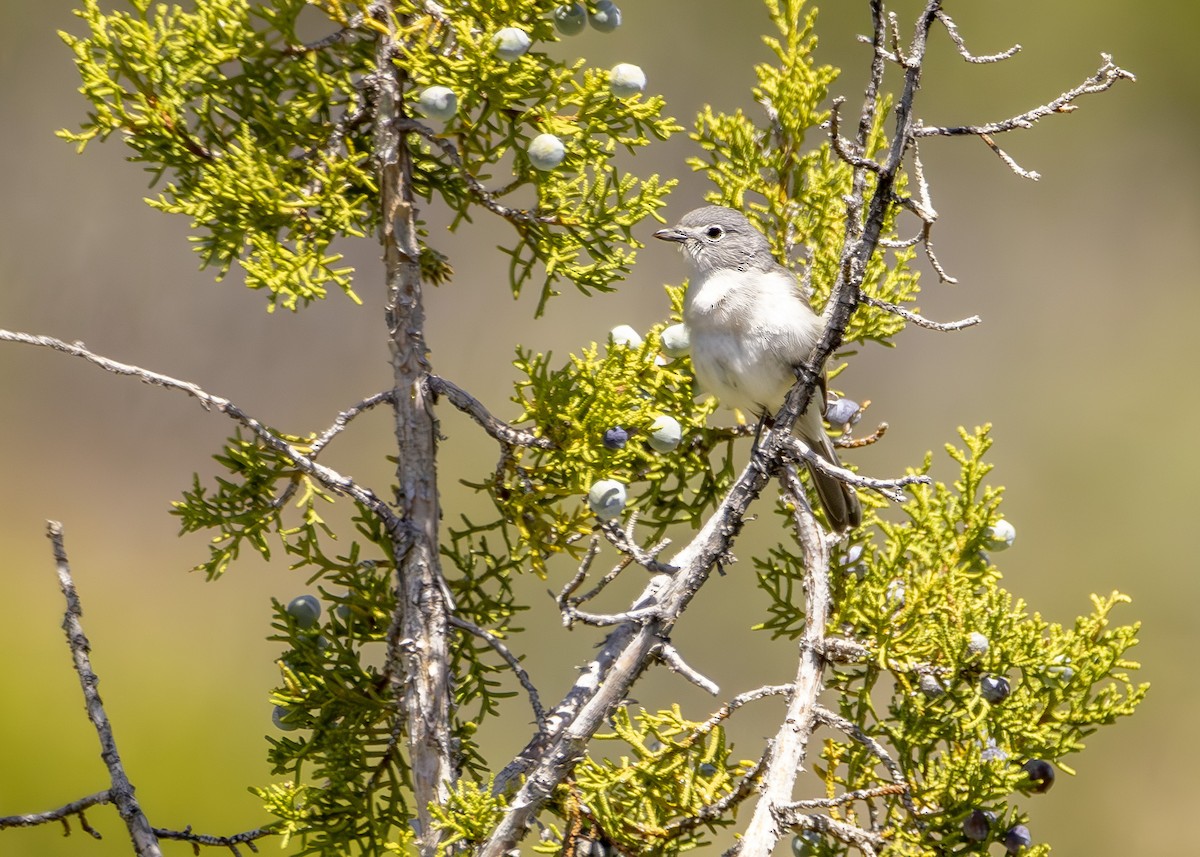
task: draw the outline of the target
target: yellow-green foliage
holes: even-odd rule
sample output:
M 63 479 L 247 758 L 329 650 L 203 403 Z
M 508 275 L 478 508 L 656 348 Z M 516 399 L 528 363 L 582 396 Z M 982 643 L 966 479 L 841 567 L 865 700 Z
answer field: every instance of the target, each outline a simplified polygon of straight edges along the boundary
M 914 786 L 913 801 L 925 813 L 921 830 L 897 803 L 888 804 L 886 820 L 897 842 L 909 843 L 896 853 L 935 856 L 945 847 L 967 844 L 960 825 L 973 808 L 995 812 L 998 832 L 1029 818 L 1011 796 L 1031 786 L 1020 765 L 1041 758 L 1070 773 L 1064 757 L 1083 748 L 1083 738 L 1102 725 L 1133 712 L 1147 690 L 1127 676 L 1139 666 L 1125 655 L 1136 642 L 1137 625 L 1110 627 L 1110 612 L 1128 599 L 1118 593 L 1092 597 L 1092 613 L 1078 618 L 1071 629 L 1047 622 L 999 586 L 1000 573 L 986 553 L 989 527 L 997 520 L 1001 491 L 983 484 L 990 467 L 982 458 L 992 443 L 986 428 L 961 433 L 965 449 L 946 447 L 962 473 L 954 485 L 914 486 L 900 522 L 885 521 L 871 513 L 834 570 L 834 606 L 828 625 L 866 647 L 870 661 L 833 667 L 829 684 L 840 713 L 890 748 Z M 760 626 L 782 636 L 798 637 L 803 625 L 802 601 L 790 599 L 801 590 L 802 568 L 790 549 L 780 547 L 759 563 L 760 585 L 771 597 L 771 619 Z M 828 793 L 887 784 L 876 759 L 859 743 L 829 740 L 825 743 L 823 775 Z M 989 702 L 980 693 L 982 677 L 1007 677 L 1013 691 L 1003 702 Z M 982 634 L 989 641 L 985 654 L 967 649 L 971 633 Z M 931 695 L 919 686 L 922 676 L 933 676 L 941 690 Z M 815 854 L 842 853 L 828 841 Z M 851 811 L 844 818 L 863 822 Z
M 104 14 L 89 0 L 81 13 L 91 35 L 70 38 L 92 110 L 81 132 L 64 135 L 80 144 L 118 132 L 164 186 L 152 205 L 192 217 L 204 260 L 226 270 L 236 261 L 275 304 L 292 308 L 322 296 L 327 282 L 350 292 L 350 275 L 330 249 L 335 238 L 371 233 L 379 225 L 368 112 L 375 34 L 396 31 L 404 102 L 434 82 L 455 89 L 460 109 L 445 125 L 409 134 L 414 193 L 443 207 L 457 223 L 498 214 L 513 226 L 508 286 L 517 291 L 541 269 L 541 306 L 562 278 L 589 292 L 609 289 L 633 263 L 633 225 L 659 209 L 671 183 L 618 173 L 611 158 L 677 131 L 658 97 L 617 98 L 608 91 L 607 72 L 545 56 L 553 0 L 464 0 L 431 13 L 423 2 L 398 2 L 395 23 L 363 17 L 367 2 L 206 0 L 194 12 L 138 1 L 132 13 Z M 1019 764 L 1038 757 L 1069 773 L 1065 760 L 1094 728 L 1133 711 L 1145 691 L 1127 677 L 1137 626 L 1109 626 L 1109 615 L 1124 596 L 1093 597 L 1093 611 L 1069 628 L 1049 624 L 1004 590 L 985 547 L 1002 495 L 984 484 L 989 433 L 981 428 L 947 449 L 961 471 L 954 485 L 913 486 L 898 513 L 863 491 L 866 521 L 836 554 L 830 627 L 863 647 L 863 660 L 831 666 L 823 702 L 890 749 L 913 785 L 920 827 L 894 796 L 876 802 L 891 854 L 961 853 L 963 817 L 974 808 L 996 812 L 998 830 L 1027 817 L 1012 795 L 1030 787 Z M 219 576 L 246 545 L 267 556 L 277 542 L 316 586 L 326 610 L 312 627 L 303 627 L 277 602 L 273 639 L 281 644 L 280 683 L 271 696 L 285 725 L 304 728 L 271 740 L 270 761 L 286 782 L 257 790 L 285 837 L 302 833 L 307 854 L 408 853 L 413 844 L 410 770 L 389 676 L 380 667 L 395 608 L 393 545 L 377 516 L 359 508 L 336 553 L 319 506 L 334 499 L 274 450 L 236 436 L 217 458 L 227 474 L 210 489 L 197 480 L 175 508 L 183 530 L 214 532 L 205 571 Z M 696 400 L 688 358 L 658 361 L 662 323 L 638 346 L 591 343 L 564 360 L 518 348 L 515 409 L 496 416 L 552 444 L 551 448 L 506 447 L 499 466 L 475 484 L 493 500 L 493 512 L 446 525 L 440 551 L 455 614 L 523 652 L 515 578 L 528 571 L 547 576 L 551 556 L 580 553 L 599 523 L 586 504 L 589 487 L 602 478 L 625 482 L 629 500 L 620 524 L 639 514 L 638 539 L 652 540 L 674 526 L 686 534 L 716 503 L 747 456 L 746 428 L 709 427 L 713 400 Z M 812 60 L 814 14 L 800 0 L 765 0 L 775 31 L 766 41 L 775 61 L 757 66 L 759 115 L 701 110 L 694 135 L 703 153 L 691 164 L 713 182 L 710 200 L 739 206 L 765 231 L 778 258 L 798 272 L 821 305 L 838 277 L 853 173 L 825 139 L 828 89 L 837 72 Z M 605 841 L 623 853 L 668 854 L 698 846 L 732 811 L 695 817 L 730 794 L 747 768 L 730 760 L 721 728 L 704 729 L 677 710 L 631 714 L 622 707 L 542 816 L 546 853 L 572 842 Z M 431 808 L 447 849 L 485 837 L 504 807 L 489 785 L 501 763 L 485 757 L 475 735 L 499 713 L 527 724 L 530 712 L 506 662 L 482 639 L 455 625 L 451 645 L 454 763 L 460 775 L 445 806 Z M 755 560 L 767 604 L 758 627 L 794 640 L 805 624 L 802 570 L 791 542 Z M 879 763 L 859 742 L 827 740 L 813 787 L 831 794 L 884 784 Z M 869 259 L 862 290 L 889 302 L 913 306 L 919 288 L 911 249 L 888 249 Z M 863 304 L 846 330 L 847 343 L 889 343 L 904 320 Z M 321 48 L 297 48 L 296 18 L 310 4 L 347 31 Z M 567 143 L 565 163 L 549 173 L 533 169 L 523 152 L 534 135 L 550 131 Z M 534 48 L 512 63 L 497 59 L 491 38 L 505 25 L 526 29 Z M 659 414 L 679 420 L 683 441 L 669 453 L 649 448 L 646 432 Z M 420 263 L 431 282 L 451 276 L 451 262 L 422 240 Z M 979 691 L 982 676 L 1007 676 L 1014 690 L 1003 702 L 987 702 Z M 887 102 L 873 114 L 866 158 L 886 148 Z M 620 425 L 630 436 L 623 449 L 605 448 L 604 431 Z M 972 632 L 987 636 L 986 654 L 967 651 Z M 683 289 L 667 287 L 670 309 L 678 320 Z M 832 839 L 816 840 L 818 854 L 845 853 Z M 829 811 L 857 822 L 853 803 Z M 893 205 L 883 235 L 897 237 Z M 316 438 L 286 438 L 303 452 Z
M 370 16 L 367 2 L 203 0 L 192 13 L 179 6 L 131 0 L 132 11 L 103 13 L 96 0 L 86 0 L 78 13 L 90 31 L 83 38 L 61 33 L 74 55 L 91 109 L 80 130 L 60 133 L 80 147 L 118 132 L 162 188 L 150 205 L 191 218 L 203 264 L 216 266 L 221 277 L 236 263 L 243 269 L 247 286 L 270 291 L 269 307 L 294 308 L 325 296 L 331 283 L 354 299 L 351 270 L 331 248 L 336 239 L 371 235 L 379 226 L 379 197 L 370 157 L 374 127 L 371 108 L 376 93 L 374 37 L 390 27 Z M 454 89 L 459 112 L 440 129 L 429 124 L 405 137 L 415 164 L 412 192 L 426 199 L 440 198 L 459 221 L 471 219 L 484 202 L 505 208 L 516 235 L 504 250 L 511 258 L 508 285 L 516 292 L 541 270 L 541 308 L 562 279 L 586 291 L 605 291 L 627 274 L 634 258 L 633 226 L 662 207 L 672 183 L 618 171 L 611 161 L 616 149 L 634 150 L 682 130 L 663 110 L 660 96 L 617 98 L 608 89 L 608 72 L 550 58 L 537 46 L 558 38 L 547 15 L 557 3 L 466 0 L 435 14 L 422 3 L 396 2 L 396 33 L 404 115 L 418 123 L 425 121 L 413 108 L 421 90 L 433 83 Z M 568 157 L 558 169 L 535 171 L 523 153 L 533 137 L 548 130 L 564 139 Z M 511 63 L 498 57 L 492 40 L 498 29 L 519 26 L 534 39 L 533 50 Z M 324 12 L 332 39 L 306 47 L 296 30 L 301 12 L 314 6 Z M 429 140 L 435 135 L 460 147 L 457 160 Z M 422 265 L 434 283 L 449 275 L 446 265 Z M 438 259 L 427 247 L 422 262 Z
M 706 845 L 705 833 L 731 822 L 726 816 L 703 825 L 677 824 L 697 816 L 702 810 L 729 794 L 747 763 L 731 764 L 723 728 L 686 720 L 677 705 L 668 711 L 640 712 L 634 721 L 625 707 L 618 708 L 610 719 L 614 732 L 595 735 L 599 742 L 616 742 L 628 747 L 631 753 L 612 759 L 590 755 L 578 765 L 572 787 L 562 789 L 560 811 L 570 824 L 616 845 L 621 851 L 646 855 L 665 855 Z M 596 752 L 604 751 L 606 743 L 597 744 Z

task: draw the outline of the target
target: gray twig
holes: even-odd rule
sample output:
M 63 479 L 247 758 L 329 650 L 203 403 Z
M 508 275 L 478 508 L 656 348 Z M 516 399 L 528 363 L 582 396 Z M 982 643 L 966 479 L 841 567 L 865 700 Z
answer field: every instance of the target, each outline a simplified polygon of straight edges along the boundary
M 953 332 L 980 324 L 982 320 L 980 316 L 974 315 L 954 322 L 936 322 L 903 307 L 871 296 L 864 296 L 864 302 L 875 307 L 899 316 L 904 319 L 921 327 L 942 332 Z
M 789 696 L 786 715 L 772 742 L 773 751 L 764 771 L 760 797 L 740 844 L 740 857 L 766 857 L 772 853 L 781 833 L 776 808 L 789 802 L 807 754 L 808 742 L 816 723 L 815 714 L 825 666 L 823 650 L 827 619 L 831 606 L 829 584 L 829 544 L 808 504 L 803 487 L 793 465 L 783 467 L 782 481 L 791 501 L 795 534 L 803 552 L 804 588 L 806 593 L 805 624 L 800 643 L 799 660 L 793 692 Z
M 467 631 L 485 642 L 502 657 L 515 674 L 520 684 L 527 691 L 537 726 L 541 729 L 545 723 L 545 711 L 541 704 L 538 691 L 520 661 L 497 634 L 480 627 L 469 621 L 451 613 L 448 620 L 451 625 Z
M 902 503 L 905 499 L 902 489 L 910 485 L 931 483 L 931 478 L 924 475 L 908 475 L 894 479 L 880 479 L 862 475 L 830 463 L 815 453 L 805 444 L 797 438 L 789 435 L 780 441 L 784 450 L 792 457 L 803 461 L 823 474 L 836 478 L 854 487 L 872 490 L 897 503 Z
M 1010 58 L 1021 50 L 1021 45 L 1017 44 L 1002 52 L 990 55 L 973 55 L 968 49 L 954 22 L 944 10 L 940 10 L 935 16 L 946 28 L 959 53 L 967 62 L 981 64 L 999 62 Z
M 926 126 L 917 121 L 911 133 L 916 137 L 972 135 L 976 136 L 991 135 L 1019 129 L 1030 129 L 1036 121 L 1051 115 L 1072 112 L 1078 107 L 1073 103 L 1083 95 L 1106 91 L 1123 78 L 1135 82 L 1136 76 L 1114 64 L 1110 54 L 1101 54 L 1102 64 L 1093 76 L 1047 103 L 1020 114 L 1001 121 L 977 125 L 955 126 Z
M 524 446 L 542 449 L 552 449 L 556 446 L 551 440 L 528 431 L 515 428 L 494 417 L 480 402 L 464 390 L 446 379 L 433 374 L 425 375 L 424 383 L 432 393 L 444 396 L 459 410 L 471 417 L 493 438 L 503 444 L 514 446 Z
M 112 802 L 111 788 L 76 800 L 54 809 L 37 813 L 0 817 L 0 829 L 11 827 L 31 827 L 60 820 L 69 834 L 69 816 L 78 815 L 82 826 L 93 838 L 100 839 L 101 835 L 87 824 L 84 811 L 93 806 L 107 804 Z
M 59 584 L 66 602 L 63 626 L 84 696 L 87 715 L 96 730 L 101 746 L 101 756 L 109 772 L 110 786 L 107 792 L 109 800 L 115 805 L 129 832 L 138 857 L 161 857 L 161 850 L 153 829 L 135 797 L 134 790 L 122 763 L 107 715 L 97 689 L 98 678 L 90 662 L 90 644 L 83 630 L 81 621 L 82 611 L 80 599 L 74 585 L 64 544 L 62 523 L 51 521 L 47 523 L 47 534 L 52 544 Z
M 46 347 L 84 360 L 115 374 L 134 377 L 148 384 L 181 391 L 198 401 L 205 410 L 214 410 L 227 416 L 250 431 L 267 446 L 286 457 L 301 471 L 332 491 L 350 497 L 376 514 L 384 523 L 394 538 L 410 539 L 406 524 L 388 505 L 369 490 L 359 485 L 352 479 L 316 462 L 276 435 L 257 420 L 248 415 L 228 399 L 208 393 L 195 384 L 129 364 L 122 363 L 92 352 L 81 343 L 69 343 L 52 337 L 0 329 L 0 340 Z
M 719 695 L 720 689 L 716 683 L 688 665 L 676 648 L 669 642 L 664 641 L 658 649 L 658 653 L 664 664 L 672 671 L 680 675 L 692 683 L 714 696 Z

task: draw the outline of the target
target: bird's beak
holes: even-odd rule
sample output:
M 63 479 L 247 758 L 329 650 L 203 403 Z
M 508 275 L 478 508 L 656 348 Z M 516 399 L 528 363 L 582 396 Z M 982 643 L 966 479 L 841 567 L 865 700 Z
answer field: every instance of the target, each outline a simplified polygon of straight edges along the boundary
M 677 242 L 681 243 L 686 241 L 691 237 L 688 233 L 677 227 L 673 227 L 659 230 L 654 233 L 654 237 L 661 240 Z

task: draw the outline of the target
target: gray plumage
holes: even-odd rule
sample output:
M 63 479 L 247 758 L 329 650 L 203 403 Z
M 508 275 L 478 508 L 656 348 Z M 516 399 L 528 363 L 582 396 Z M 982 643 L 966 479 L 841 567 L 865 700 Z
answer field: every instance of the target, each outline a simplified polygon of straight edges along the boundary
M 779 408 L 796 380 L 795 369 L 808 358 L 823 333 L 824 324 L 811 308 L 793 273 L 774 260 L 767 238 L 739 211 L 720 206 L 706 206 L 687 213 L 676 226 L 655 232 L 657 238 L 678 243 L 692 270 L 684 302 L 683 319 L 689 333 L 692 363 L 701 387 L 727 405 L 751 414 L 770 417 Z M 842 532 L 861 523 L 861 506 L 852 487 L 810 468 L 813 483 L 832 527 Z M 823 426 L 824 382 L 796 423 L 794 431 L 813 451 L 834 465 L 840 462 Z

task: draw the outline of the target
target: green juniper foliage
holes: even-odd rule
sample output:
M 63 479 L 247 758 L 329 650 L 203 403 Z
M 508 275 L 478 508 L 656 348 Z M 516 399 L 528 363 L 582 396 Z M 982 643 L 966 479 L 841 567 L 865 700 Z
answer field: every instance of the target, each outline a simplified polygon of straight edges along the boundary
M 632 229 L 661 210 L 674 182 L 620 171 L 612 160 L 681 131 L 658 95 L 615 96 L 606 70 L 552 59 L 542 49 L 557 38 L 551 0 L 468 0 L 442 5 L 400 0 L 390 23 L 367 0 L 201 0 L 187 7 L 136 0 L 112 13 L 84 0 L 82 37 L 62 35 L 76 57 L 90 111 L 80 130 L 61 133 L 79 146 L 118 133 L 154 178 L 154 207 L 191 218 L 200 259 L 223 276 L 237 265 L 248 287 L 268 291 L 268 308 L 301 309 L 334 287 L 355 298 L 353 272 L 341 263 L 338 241 L 377 233 L 382 219 L 373 152 L 376 38 L 394 25 L 412 193 L 465 229 L 475 217 L 500 217 L 509 224 L 508 287 L 539 289 L 538 312 L 565 281 L 588 293 L 610 291 L 630 271 L 638 244 Z M 874 799 L 891 855 L 986 852 L 964 837 L 963 821 L 976 809 L 995 813 L 988 841 L 1030 817 L 1023 796 L 1035 790 L 1021 764 L 1039 758 L 1069 773 L 1066 759 L 1092 730 L 1134 710 L 1146 689 L 1128 679 L 1137 626 L 1113 626 L 1109 616 L 1124 596 L 1093 597 L 1093 610 L 1069 629 L 1047 623 L 1001 588 L 988 548 L 1002 493 L 985 485 L 987 428 L 961 434 L 964 449 L 947 448 L 962 473 L 955 484 L 913 485 L 898 511 L 865 492 L 866 521 L 835 554 L 831 627 L 862 654 L 828 669 L 826 705 L 891 752 L 914 791 Z M 529 710 L 503 658 L 469 624 L 522 651 L 514 578 L 530 572 L 547 578 L 575 564 L 596 527 L 587 492 L 601 478 L 623 482 L 646 535 L 689 534 L 718 503 L 747 454 L 747 428 L 709 426 L 715 402 L 696 398 L 689 359 L 659 360 L 662 330 L 681 316 L 682 288 L 667 287 L 672 316 L 645 333 L 642 344 L 589 343 L 564 360 L 518 347 L 514 410 L 499 415 L 549 446 L 506 446 L 499 466 L 475 482 L 495 511 L 477 520 L 449 514 L 441 551 L 457 624 L 452 634 L 454 780 L 447 801 L 431 809 L 445 855 L 486 839 L 508 804 L 492 787 L 504 761 L 486 758 L 476 736 L 502 716 L 526 724 Z M 308 624 L 277 602 L 272 638 L 282 645 L 280 685 L 270 695 L 283 733 L 270 739 L 269 759 L 280 781 L 256 790 L 284 839 L 320 855 L 410 853 L 415 847 L 411 760 L 383 661 L 393 623 L 396 571 L 390 535 L 371 509 L 353 507 L 352 531 L 335 533 L 320 512 L 338 499 L 274 449 L 239 434 L 215 457 L 226 473 L 208 487 L 198 478 L 174 508 L 184 532 L 212 532 L 209 557 L 197 567 L 218 578 L 246 547 L 267 557 L 276 543 L 322 595 L 323 615 Z M 837 277 L 855 175 L 828 144 L 829 90 L 838 72 L 814 61 L 816 11 L 799 0 L 767 0 L 773 61 L 758 65 L 751 111 L 700 111 L 692 136 L 700 151 L 690 165 L 712 183 L 709 200 L 743 209 L 823 305 Z M 621 706 L 542 815 L 541 852 L 674 854 L 706 844 L 731 821 L 754 762 L 733 758 L 721 718 L 702 712 L 632 710 Z M 765 614 L 744 620 L 777 637 L 796 639 L 804 627 L 803 569 L 783 525 L 780 544 L 755 561 Z M 828 740 L 808 790 L 830 796 L 893 782 L 863 742 L 844 737 Z M 868 260 L 863 293 L 914 309 L 919 285 L 911 247 L 895 245 Z M 846 330 L 845 343 L 890 345 L 904 319 L 862 304 Z M 456 109 L 443 121 L 415 108 L 423 90 L 434 85 L 452 89 Z M 421 274 L 430 283 L 452 278 L 452 262 L 422 234 Z M 543 170 L 526 153 L 533 138 L 548 132 L 565 145 L 561 165 Z M 660 414 L 679 420 L 683 439 L 674 451 L 655 451 L 646 438 Z M 532 48 L 511 60 L 498 55 L 494 36 L 506 26 L 524 30 Z M 887 101 L 876 113 L 866 157 L 886 148 Z M 811 854 L 847 854 L 851 847 L 829 836 L 804 840 Z M 980 682 L 1003 677 L 1012 685 L 1007 697 L 989 702 Z M 834 819 L 860 823 L 859 803 L 828 809 Z M 618 425 L 630 436 L 620 449 L 604 446 L 604 431 Z M 304 453 L 318 438 L 279 435 Z M 893 204 L 883 234 L 897 239 Z

